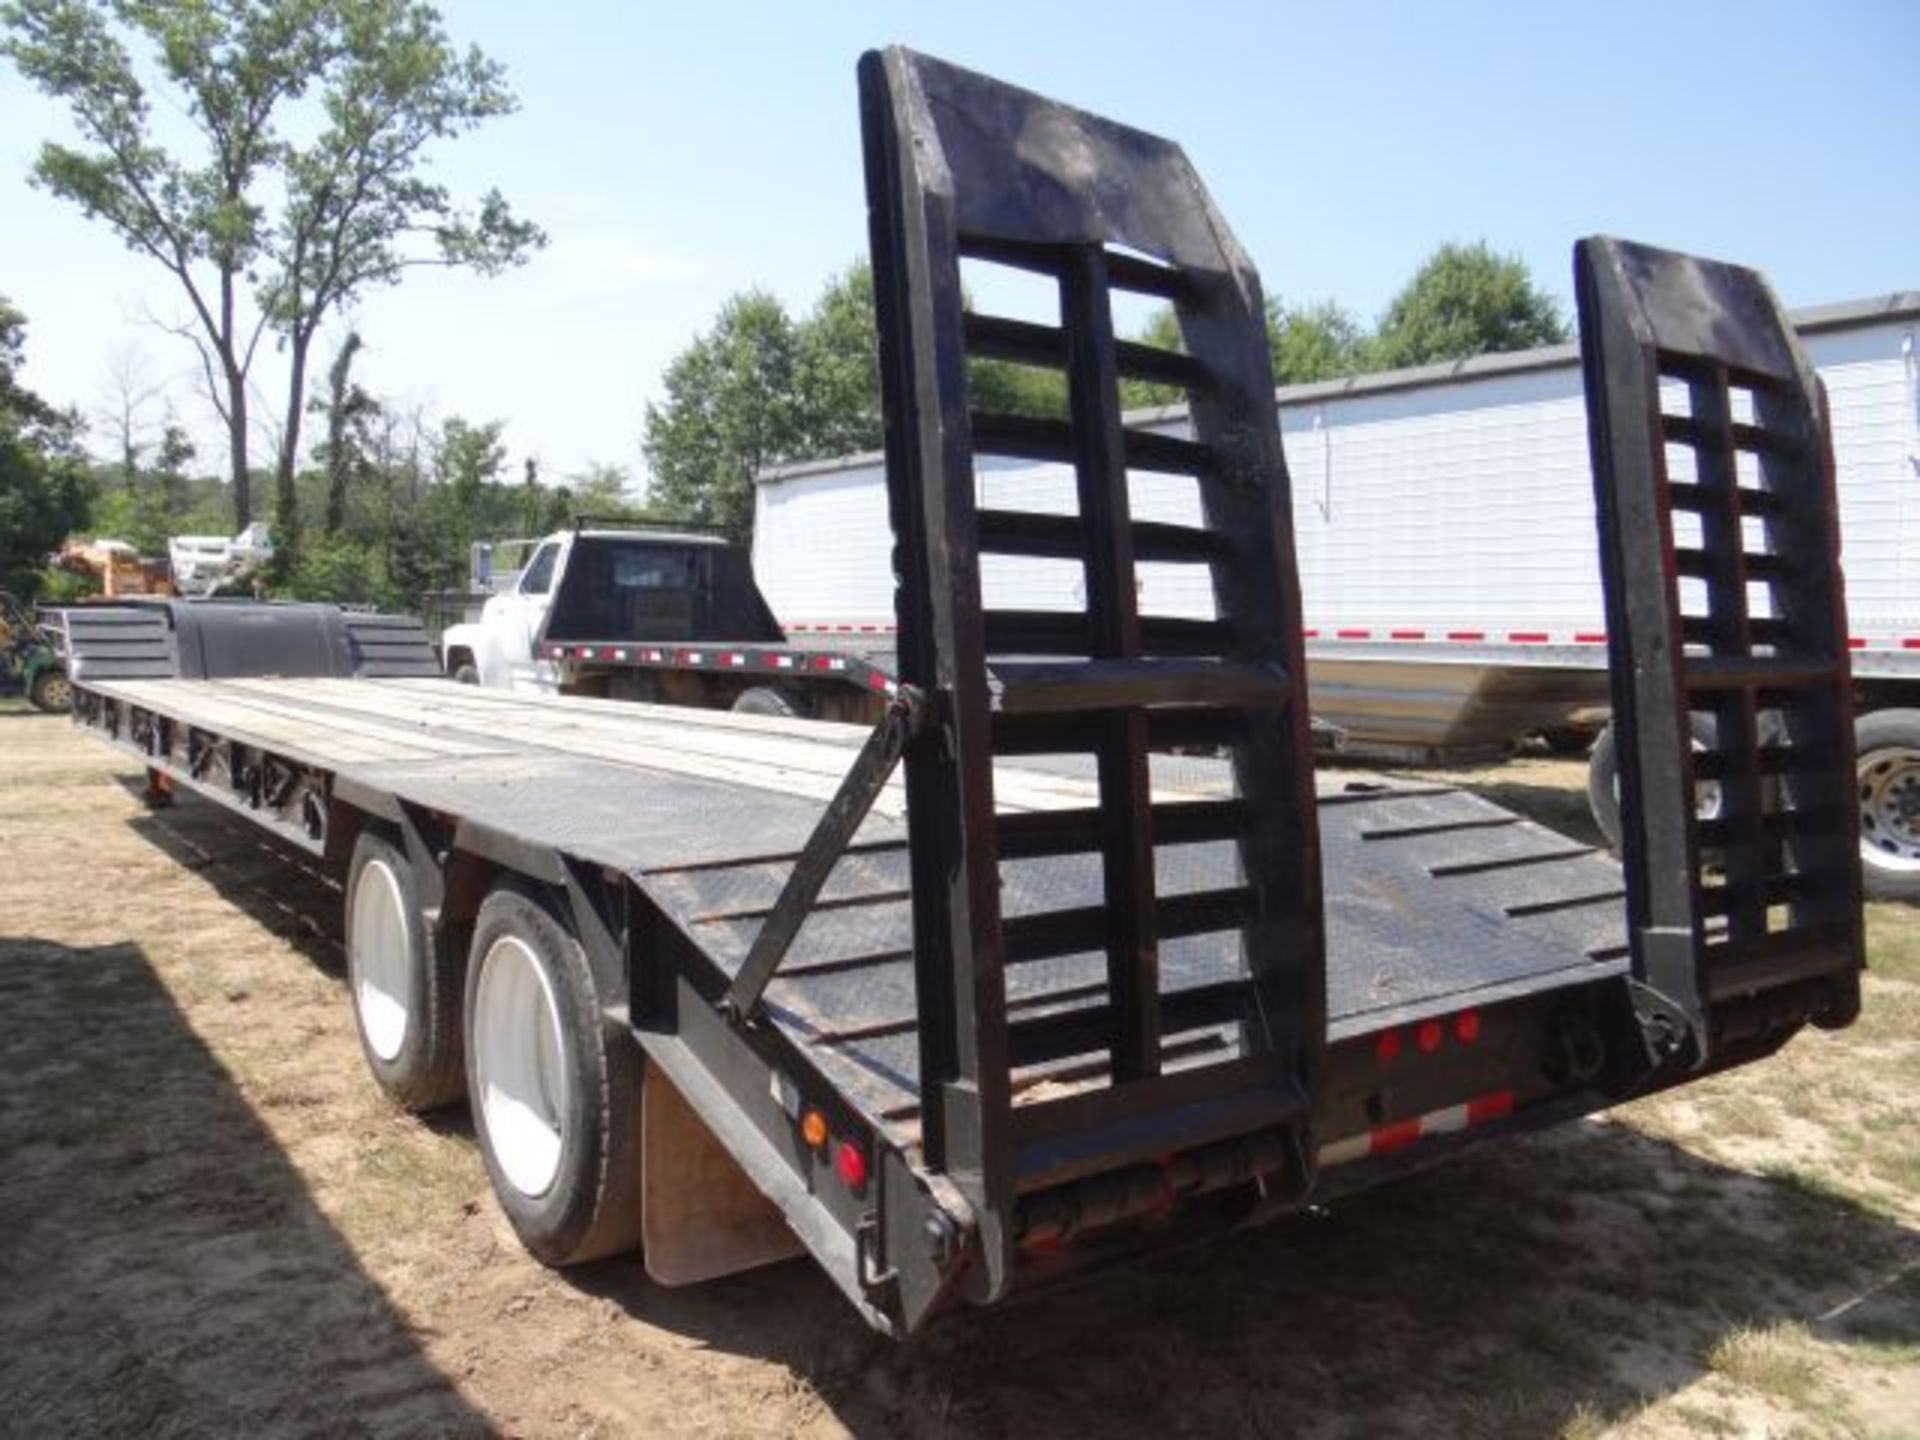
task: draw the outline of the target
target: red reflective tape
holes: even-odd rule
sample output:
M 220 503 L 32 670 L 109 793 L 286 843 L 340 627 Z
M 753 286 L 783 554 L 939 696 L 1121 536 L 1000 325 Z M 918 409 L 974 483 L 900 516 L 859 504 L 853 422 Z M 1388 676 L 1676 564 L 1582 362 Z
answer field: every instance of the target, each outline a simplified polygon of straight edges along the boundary
M 1303 638 L 1308 639 L 1315 639 L 1319 637 L 1319 630 L 1316 628 L 1307 628 L 1303 630 Z
M 1417 1117 L 1374 1128 L 1369 1135 L 1369 1150 L 1372 1155 L 1387 1155 L 1406 1148 L 1414 1143 L 1421 1137 L 1421 1121 Z
M 1515 1097 L 1511 1089 L 1482 1096 L 1470 1101 L 1467 1108 L 1469 1125 L 1478 1124 L 1510 1115 L 1514 1110 Z
M 1426 631 L 1418 629 L 1403 629 L 1390 632 L 1390 638 L 1397 640 L 1424 640 L 1426 636 Z
M 1907 637 L 1900 640 L 1901 648 L 1909 650 L 1920 650 L 1920 637 Z
M 1605 644 L 1607 640 L 1606 632 L 1577 632 L 1574 637 L 1575 643 L 1586 644 Z
M 830 657 L 822 655 L 815 657 L 813 664 L 813 669 L 817 671 L 824 671 L 831 668 L 831 661 Z
M 1547 643 L 1550 635 L 1546 632 L 1532 631 L 1515 631 L 1509 633 L 1508 638 L 1511 643 Z
M 1483 642 L 1486 638 L 1485 632 L 1478 630 L 1447 631 L 1447 639 L 1451 641 L 1470 642 Z
M 1336 637 L 1340 639 L 1365 639 L 1370 638 L 1371 630 L 1363 628 L 1341 629 L 1336 632 Z
M 883 691 L 887 689 L 887 678 L 881 673 L 876 671 L 869 674 L 869 687 L 876 691 Z
M 1847 642 L 1848 648 L 1854 650 L 1867 648 L 1867 642 L 1864 638 L 1858 637 L 1849 637 Z

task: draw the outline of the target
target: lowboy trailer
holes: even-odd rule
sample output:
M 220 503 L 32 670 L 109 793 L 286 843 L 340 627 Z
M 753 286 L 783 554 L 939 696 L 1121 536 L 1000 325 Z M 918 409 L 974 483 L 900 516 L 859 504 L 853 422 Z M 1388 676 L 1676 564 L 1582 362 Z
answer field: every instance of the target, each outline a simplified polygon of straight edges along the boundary
M 319 608 L 189 603 L 73 614 L 77 722 L 135 753 L 159 787 L 198 793 L 343 870 L 350 988 L 368 1066 L 397 1103 L 422 1109 L 468 1097 L 495 1195 L 529 1249 L 557 1265 L 640 1247 L 655 1278 L 680 1284 L 809 1251 L 873 1326 L 899 1336 L 964 1303 L 987 1304 L 1074 1270 L 1301 1208 L 1455 1151 L 1765 1056 L 1807 1024 L 1844 1026 L 1858 1010 L 1863 944 L 1832 473 L 1819 387 L 1770 293 L 1752 272 L 1606 239 L 1582 241 L 1575 259 L 1627 821 L 1620 862 L 1448 787 L 1338 786 L 1316 796 L 1287 488 L 1258 280 L 1177 146 L 904 50 L 866 56 L 860 70 L 898 598 L 900 685 L 874 729 L 455 686 L 410 623 Z M 973 468 L 987 454 L 1058 458 L 1075 467 L 1077 515 L 979 507 Z M 982 591 L 981 554 L 1066 556 L 1085 568 L 1083 612 L 1021 611 Z M 1049 420 L 972 409 L 966 365 L 982 355 L 1065 370 L 1071 414 Z M 1035 271 L 1059 287 L 1053 324 L 965 312 L 960 260 Z M 1132 567 L 1146 560 L 1208 567 L 1218 607 L 1209 621 L 1141 614 Z M 1192 440 L 1137 434 L 1120 421 L 1119 376 L 1182 384 L 1193 398 Z M 1115 341 L 1109 290 L 1145 292 L 1177 307 L 1183 353 Z M 1129 518 L 1141 477 L 1195 485 L 1205 523 L 1180 527 Z M 1692 713 L 1715 717 L 1712 748 L 1689 744 Z M 1710 817 L 1692 803 L 1703 779 L 1724 796 Z

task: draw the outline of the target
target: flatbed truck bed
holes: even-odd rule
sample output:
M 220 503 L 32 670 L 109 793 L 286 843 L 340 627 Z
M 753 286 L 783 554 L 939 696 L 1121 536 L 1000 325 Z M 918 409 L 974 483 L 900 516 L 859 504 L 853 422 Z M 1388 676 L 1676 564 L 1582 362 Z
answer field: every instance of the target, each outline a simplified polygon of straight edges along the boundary
M 257 679 L 96 682 L 90 693 L 173 724 L 288 757 L 325 775 L 333 793 L 378 796 L 540 846 L 575 862 L 615 869 L 698 942 L 719 977 L 731 981 L 766 910 L 869 733 L 864 728 L 570 697 L 528 697 L 428 679 Z M 1383 785 L 1328 779 L 1320 789 L 1319 824 L 1328 883 L 1328 1041 L 1372 1043 L 1383 1029 L 1618 976 L 1626 966 L 1622 874 L 1612 858 L 1460 789 L 1433 785 Z M 859 864 L 839 866 L 768 995 L 768 1014 L 904 1143 L 910 1143 L 919 1085 L 912 977 L 905 787 L 891 782 L 856 835 Z M 1099 875 L 1077 855 L 1009 862 L 1006 884 L 1009 917 L 1099 903 Z M 1009 1004 L 1034 1015 L 1099 1000 L 1105 990 L 1098 952 L 1013 968 L 1008 975 Z M 1098 798 L 1091 777 L 1005 763 L 996 769 L 995 792 L 1007 813 L 1076 809 Z M 1199 894 L 1234 884 L 1237 859 L 1224 842 L 1200 842 L 1162 857 L 1161 894 Z M 1219 797 L 1231 784 L 1223 761 L 1180 755 L 1155 791 L 1161 799 Z M 1214 979 L 1238 961 L 1204 938 L 1165 954 L 1169 996 Z M 1232 1044 L 1221 1028 L 1169 1038 L 1169 1068 Z M 290 825 L 285 840 L 323 856 L 327 839 Z M 1013 1077 L 1018 1089 L 1047 1081 L 1047 1067 Z M 196 777 L 164 762 L 157 769 L 185 787 Z
M 190 789 L 343 870 L 350 988 L 369 1069 L 395 1102 L 420 1110 L 468 1098 L 496 1197 L 528 1249 L 557 1265 L 639 1248 L 656 1280 L 684 1284 L 807 1250 L 875 1327 L 902 1336 L 961 1303 L 988 1304 L 1079 1268 L 1218 1233 L 1380 1180 L 1468 1144 L 1763 1057 L 1808 1025 L 1846 1025 L 1857 1011 L 1863 950 L 1844 613 L 1821 394 L 1775 301 L 1752 272 L 1600 238 L 1575 249 L 1626 824 L 1620 862 L 1457 788 L 1316 781 L 1286 486 L 1258 281 L 1176 146 L 899 50 L 861 63 L 899 621 L 899 680 L 874 728 L 462 687 L 444 679 L 417 623 L 324 607 L 178 602 L 70 614 L 76 721 L 140 757 L 158 795 Z M 1057 458 L 1076 467 L 1078 515 L 979 508 L 973 466 L 980 454 Z M 967 356 L 1065 367 L 1070 417 L 998 416 L 969 408 Z M 1024 610 L 982 586 L 981 553 L 1077 558 L 1086 578 L 1084 613 Z M 961 257 L 1051 276 L 1062 298 L 1055 325 L 965 312 Z M 1207 566 L 1220 614 L 1204 622 L 1140 613 L 1135 559 Z M 1121 375 L 1181 385 L 1194 397 L 1194 440 L 1171 442 L 1120 423 Z M 1154 294 L 1177 308 L 1185 351 L 1116 342 L 1107 291 Z M 1200 489 L 1204 526 L 1132 521 L 1133 472 L 1182 475 Z M 1663 381 L 1680 380 L 1686 411 L 1663 411 Z M 1690 717 L 1713 716 L 1712 744 L 1697 748 Z

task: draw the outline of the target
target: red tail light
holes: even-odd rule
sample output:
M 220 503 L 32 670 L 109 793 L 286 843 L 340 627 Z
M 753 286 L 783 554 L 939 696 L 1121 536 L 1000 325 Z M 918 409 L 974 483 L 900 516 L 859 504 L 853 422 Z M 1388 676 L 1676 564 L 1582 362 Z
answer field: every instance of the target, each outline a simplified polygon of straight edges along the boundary
M 842 1182 L 851 1190 L 859 1190 L 865 1187 L 868 1174 L 867 1160 L 862 1151 L 851 1141 L 842 1141 L 835 1152 L 835 1168 Z

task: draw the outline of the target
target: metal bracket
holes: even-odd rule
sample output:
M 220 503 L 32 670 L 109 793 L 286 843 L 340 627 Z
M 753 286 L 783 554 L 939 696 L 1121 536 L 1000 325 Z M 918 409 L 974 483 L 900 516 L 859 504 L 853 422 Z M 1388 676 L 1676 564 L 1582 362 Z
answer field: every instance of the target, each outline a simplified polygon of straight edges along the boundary
M 901 684 L 812 833 L 719 1007 L 730 1023 L 741 1024 L 751 1017 L 828 879 L 900 761 L 908 744 L 925 728 L 931 710 L 920 690 Z

